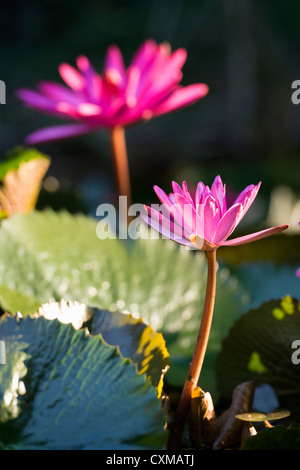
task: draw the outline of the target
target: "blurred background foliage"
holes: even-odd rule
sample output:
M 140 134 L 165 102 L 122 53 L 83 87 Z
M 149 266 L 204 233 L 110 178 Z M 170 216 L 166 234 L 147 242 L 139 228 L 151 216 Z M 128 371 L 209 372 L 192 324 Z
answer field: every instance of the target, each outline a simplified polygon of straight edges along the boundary
M 6 105 L 0 107 L 0 155 L 4 156 L 8 150 L 24 143 L 24 136 L 46 125 L 59 124 L 59 120 L 24 107 L 15 95 L 16 89 L 24 86 L 34 88 L 39 80 L 61 81 L 56 67 L 64 61 L 74 64 L 78 54 L 86 54 L 101 73 L 105 53 L 109 44 L 117 43 L 121 49 L 127 65 L 140 43 L 151 36 L 158 42 L 169 41 L 173 49 L 184 47 L 188 52 L 182 85 L 205 81 L 210 87 L 209 94 L 193 106 L 128 129 L 126 133 L 133 191 L 133 202 L 151 203 L 157 201 L 152 188 L 156 183 L 168 191 L 172 179 L 194 183 L 202 179 L 210 185 L 216 174 L 220 174 L 233 195 L 251 183 L 263 182 L 258 199 L 248 218 L 249 224 L 270 218 L 270 200 L 277 190 L 277 198 L 271 202 L 276 223 L 290 223 L 293 219 L 293 231 L 297 232 L 300 218 L 299 195 L 300 108 L 291 102 L 292 82 L 300 78 L 300 5 L 299 1 L 269 0 L 264 1 L 246 0 L 130 0 L 87 0 L 83 1 L 59 0 L 29 0 L 22 2 L 12 0 L 1 5 L 0 28 L 2 38 L 0 51 L 1 79 L 5 81 L 7 89 Z M 51 156 L 52 162 L 40 196 L 39 206 L 65 207 L 73 212 L 81 211 L 95 216 L 97 206 L 102 202 L 114 201 L 114 183 L 108 136 L 106 130 L 98 133 L 38 146 L 41 151 Z

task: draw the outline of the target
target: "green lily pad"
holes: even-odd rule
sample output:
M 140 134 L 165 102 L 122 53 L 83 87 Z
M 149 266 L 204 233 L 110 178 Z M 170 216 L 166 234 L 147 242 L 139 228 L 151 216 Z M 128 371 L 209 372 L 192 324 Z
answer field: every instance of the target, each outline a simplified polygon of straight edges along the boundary
M 165 345 L 165 341 L 161 333 L 155 332 L 151 326 L 143 323 L 141 319 L 135 319 L 132 315 L 119 312 L 112 312 L 105 310 L 97 310 L 93 312 L 89 327 L 90 332 L 94 335 L 101 334 L 104 340 L 111 345 L 118 346 L 123 357 L 128 357 L 136 364 L 140 373 L 145 373 L 151 381 L 152 385 L 158 388 L 158 394 L 161 395 L 163 383 L 163 377 L 169 366 L 169 355 Z
M 56 320 L 48 320 L 42 317 L 36 318 L 9 317 L 5 314 L 0 321 L 0 338 L 6 345 L 6 364 L 0 366 L 0 438 L 2 449 L 35 449 L 68 450 L 91 449 L 129 449 L 160 448 L 165 445 L 164 414 L 155 389 L 143 374 L 138 374 L 135 365 L 129 360 L 122 357 L 118 348 L 109 345 L 99 336 L 91 336 L 86 329 L 75 330 L 72 325 L 63 324 Z
M 0 233 L 0 305 L 11 313 L 34 313 L 42 303 L 63 299 L 80 302 L 98 309 L 130 313 L 136 318 L 140 318 L 164 336 L 171 359 L 168 381 L 176 385 L 183 385 L 199 329 L 206 288 L 206 259 L 204 253 L 189 251 L 169 240 L 140 239 L 127 243 L 114 237 L 101 240 L 97 237 L 98 221 L 82 215 L 72 215 L 66 212 L 57 213 L 50 210 L 43 212 L 36 211 L 25 215 L 16 215 L 2 222 Z M 214 362 L 221 343 L 234 319 L 239 318 L 248 298 L 236 279 L 226 267 L 220 266 L 217 275 L 217 289 L 214 319 L 200 386 L 211 391 L 214 387 Z
M 57 319 L 64 324 L 72 324 L 75 329 L 80 329 L 86 324 L 91 335 L 101 335 L 105 342 L 113 346 L 117 346 L 124 358 L 129 358 L 137 367 L 138 372 L 142 374 L 145 373 L 154 387 L 158 388 L 158 395 L 161 396 L 164 375 L 169 367 L 169 354 L 166 348 L 165 341 L 161 333 L 155 332 L 151 326 L 146 324 L 140 319 L 135 319 L 132 315 L 119 312 L 112 312 L 105 310 L 92 309 L 78 302 L 61 300 L 60 302 L 50 302 L 41 306 L 34 315 L 34 317 L 42 316 L 49 320 Z

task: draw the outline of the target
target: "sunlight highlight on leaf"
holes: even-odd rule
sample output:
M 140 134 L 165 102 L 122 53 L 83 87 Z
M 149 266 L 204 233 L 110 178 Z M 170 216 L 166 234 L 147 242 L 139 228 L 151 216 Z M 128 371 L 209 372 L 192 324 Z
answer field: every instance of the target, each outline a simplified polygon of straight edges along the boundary
M 262 362 L 260 355 L 257 351 L 253 351 L 250 357 L 248 365 L 248 370 L 252 372 L 261 373 L 267 372 L 268 370 L 264 365 Z
M 80 329 L 84 323 L 91 317 L 91 313 L 85 304 L 74 301 L 66 301 L 62 299 L 61 301 L 57 302 L 50 302 L 43 304 L 33 316 L 33 317 L 37 317 L 42 316 L 47 319 L 51 320 L 57 319 L 62 323 L 66 324 L 71 323 L 75 329 Z
M 118 347 L 123 357 L 128 358 L 135 363 L 140 374 L 145 374 L 153 386 L 157 388 L 157 392 L 159 397 L 161 396 L 164 376 L 169 368 L 169 355 L 163 335 L 154 331 L 152 327 L 141 320 L 135 318 L 130 314 L 119 312 L 113 312 L 106 310 L 101 310 L 93 309 L 89 329 L 92 335 L 99 335 L 109 344 Z
M 281 305 L 286 314 L 290 315 L 295 313 L 295 309 L 293 303 L 293 302 L 290 296 L 286 296 L 282 299 L 281 304 Z

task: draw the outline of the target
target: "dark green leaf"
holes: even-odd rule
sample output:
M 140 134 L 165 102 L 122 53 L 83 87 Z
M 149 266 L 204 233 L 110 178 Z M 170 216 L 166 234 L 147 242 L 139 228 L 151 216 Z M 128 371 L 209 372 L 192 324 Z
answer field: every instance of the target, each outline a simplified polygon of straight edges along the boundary
M 233 389 L 238 383 L 249 380 L 254 380 L 258 383 L 268 384 L 275 390 L 281 406 L 285 407 L 297 414 L 299 410 L 300 377 L 298 361 L 293 361 L 293 353 L 298 352 L 292 348 L 294 341 L 299 339 L 300 325 L 300 313 L 299 300 L 286 296 L 277 300 L 272 300 L 263 304 L 258 308 L 250 311 L 237 320 L 224 341 L 222 349 L 217 360 L 217 379 L 219 391 L 224 397 L 229 398 Z
M 266 429 L 258 433 L 257 435 L 247 438 L 243 445 L 242 450 L 300 450 L 300 424 L 293 424 L 288 428 L 280 425 L 275 427 Z

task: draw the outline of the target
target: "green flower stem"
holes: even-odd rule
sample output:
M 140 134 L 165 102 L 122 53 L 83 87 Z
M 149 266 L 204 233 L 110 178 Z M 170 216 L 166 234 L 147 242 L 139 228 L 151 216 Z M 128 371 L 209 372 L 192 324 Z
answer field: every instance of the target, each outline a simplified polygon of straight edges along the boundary
M 171 426 L 168 445 L 168 450 L 176 450 L 180 449 L 181 439 L 187 416 L 189 412 L 191 404 L 191 396 L 192 390 L 196 389 L 205 355 L 210 332 L 215 302 L 216 282 L 216 249 L 207 252 L 207 262 L 208 260 L 206 295 L 200 327 L 196 344 L 192 360 L 190 364 L 188 375 L 185 383 L 174 420 Z
M 119 196 L 126 196 L 127 206 L 127 214 L 124 214 L 124 220 L 121 221 L 128 226 L 129 221 L 128 210 L 131 204 L 131 189 L 129 171 L 127 152 L 126 146 L 125 131 L 124 126 L 117 126 L 111 129 L 111 144 L 113 157 L 114 161 L 116 180 L 117 188 Z

